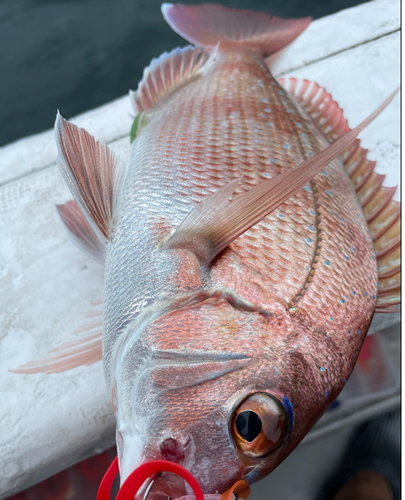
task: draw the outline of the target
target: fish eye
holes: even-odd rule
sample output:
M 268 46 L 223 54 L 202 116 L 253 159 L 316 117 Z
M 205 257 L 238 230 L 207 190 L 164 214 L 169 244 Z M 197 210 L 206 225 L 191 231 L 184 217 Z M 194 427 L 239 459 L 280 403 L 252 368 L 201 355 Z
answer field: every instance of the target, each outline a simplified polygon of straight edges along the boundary
M 274 397 L 266 393 L 255 393 L 243 401 L 241 405 L 233 412 L 231 423 L 231 432 L 234 443 L 240 452 L 249 457 L 261 457 L 270 453 L 279 447 L 288 435 L 289 427 L 289 423 L 287 414 L 281 402 Z

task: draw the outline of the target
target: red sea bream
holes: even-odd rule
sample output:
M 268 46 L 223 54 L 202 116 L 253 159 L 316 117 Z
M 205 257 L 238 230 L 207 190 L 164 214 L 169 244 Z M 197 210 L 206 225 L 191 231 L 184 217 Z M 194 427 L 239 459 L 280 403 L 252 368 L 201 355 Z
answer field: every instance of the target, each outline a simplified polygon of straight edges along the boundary
M 263 14 L 211 5 L 189 6 L 163 4 L 163 14 L 173 29 L 194 45 L 163 54 L 146 69 L 138 90 L 130 95 L 137 114 L 131 134 L 134 141 L 128 167 L 83 130 L 58 117 L 55 125 L 59 166 L 76 200 L 59 207 L 62 218 L 85 251 L 106 262 L 103 331 L 103 359 L 105 376 L 117 420 L 117 443 L 121 482 L 142 462 L 162 458 L 180 463 L 196 477 L 204 494 L 223 493 L 241 478 L 252 483 L 267 475 L 293 450 L 339 394 L 352 371 L 375 310 L 393 312 L 399 303 L 399 205 L 391 200 L 394 190 L 385 188 L 371 163 L 348 127 L 341 110 L 326 91 L 312 82 L 273 78 L 265 60 L 297 37 L 309 23 L 309 19 L 285 20 Z M 179 497 L 189 492 L 183 480 L 164 473 L 153 485 L 153 495 Z M 78 349 L 76 364 L 87 362 L 95 348 L 83 353 Z M 71 358 L 64 368 L 75 365 Z M 330 156 L 317 155 L 325 149 Z

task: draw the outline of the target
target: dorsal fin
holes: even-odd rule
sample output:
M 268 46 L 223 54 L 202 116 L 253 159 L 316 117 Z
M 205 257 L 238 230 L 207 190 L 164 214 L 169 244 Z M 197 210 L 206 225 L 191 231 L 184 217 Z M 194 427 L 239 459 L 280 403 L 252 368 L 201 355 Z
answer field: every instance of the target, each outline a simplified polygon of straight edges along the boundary
M 393 312 L 393 306 L 400 304 L 400 279 L 392 280 L 386 280 L 391 275 L 399 275 L 400 265 L 400 203 L 393 201 L 392 198 L 397 188 L 389 188 L 381 186 L 385 177 L 374 172 L 376 162 L 367 159 L 368 150 L 361 148 L 360 141 L 356 140 L 340 154 L 340 158 L 354 186 L 370 229 L 370 233 L 373 238 L 376 251 L 379 279 L 378 298 L 376 308 L 376 312 Z M 327 91 L 314 82 L 283 77 L 278 80 L 297 102 L 310 116 L 318 128 L 327 138 L 332 143 L 351 130 L 341 108 Z
M 114 216 L 114 212 L 120 187 L 124 176 L 124 165 L 107 146 L 99 143 L 86 131 L 66 121 L 58 113 L 55 124 L 55 134 L 58 151 L 57 164 L 80 209 L 95 232 L 99 232 L 104 239 L 108 241 Z
M 101 237 L 101 235 L 96 233 L 87 221 L 75 200 L 71 200 L 66 203 L 61 205 L 57 205 L 56 207 L 61 218 L 78 247 L 87 254 L 101 263 L 104 263 L 105 259 L 105 243 Z
M 210 59 L 210 52 L 200 48 L 189 46 L 182 48 L 177 48 L 169 53 L 164 53 L 158 59 L 153 59 L 149 67 L 145 68 L 142 80 L 139 84 L 136 92 L 130 92 L 132 104 L 139 113 L 153 108 L 160 99 L 200 72 Z
M 370 116 L 354 129 L 348 132 L 324 150 L 295 167 L 279 175 L 272 179 L 261 183 L 248 191 L 241 194 L 232 202 L 228 202 L 229 197 L 235 188 L 235 180 L 225 186 L 196 206 L 180 225 L 163 247 L 170 249 L 183 249 L 193 252 L 197 257 L 202 265 L 207 266 L 213 258 L 240 235 L 258 222 L 288 199 L 301 188 L 345 149 L 356 137 L 392 100 L 397 91 L 395 91 Z
M 264 12 L 259 12 L 230 8 L 215 4 L 189 5 L 162 3 L 162 12 L 165 19 L 174 31 L 191 43 L 208 48 L 213 47 L 220 43 L 220 50 L 223 51 L 236 49 L 241 50 L 252 50 L 259 53 L 265 57 L 275 53 L 289 44 L 304 31 L 311 21 L 310 17 L 298 19 L 282 19 Z

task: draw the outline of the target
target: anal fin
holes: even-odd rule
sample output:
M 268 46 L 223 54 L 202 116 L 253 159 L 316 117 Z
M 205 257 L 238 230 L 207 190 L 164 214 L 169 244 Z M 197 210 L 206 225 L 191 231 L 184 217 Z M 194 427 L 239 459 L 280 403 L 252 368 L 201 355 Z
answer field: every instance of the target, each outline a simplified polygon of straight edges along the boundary
M 93 258 L 103 264 L 105 260 L 105 244 L 95 232 L 87 221 L 76 202 L 72 199 L 66 203 L 61 205 L 57 205 L 57 209 L 60 216 L 72 237 L 74 241 L 80 249 Z
M 397 273 L 400 267 L 400 203 L 391 200 L 397 188 L 382 186 L 384 177 L 375 173 L 376 162 L 367 159 L 367 149 L 361 148 L 359 140 L 355 140 L 339 156 L 353 184 L 358 196 L 373 239 L 377 257 L 377 266 L 379 270 L 379 291 L 376 307 L 376 312 L 396 312 L 400 301 L 400 283 L 396 286 L 388 285 L 385 278 Z M 344 116 L 343 111 L 326 90 L 314 82 L 281 77 L 278 81 L 291 95 L 301 108 L 307 112 L 315 124 L 331 143 L 342 137 L 351 130 Z
M 95 232 L 99 232 L 104 241 L 108 241 L 113 223 L 115 207 L 124 175 L 124 165 L 107 146 L 98 142 L 88 132 L 65 120 L 58 113 L 55 124 L 55 135 L 58 151 L 57 164 L 80 209 Z

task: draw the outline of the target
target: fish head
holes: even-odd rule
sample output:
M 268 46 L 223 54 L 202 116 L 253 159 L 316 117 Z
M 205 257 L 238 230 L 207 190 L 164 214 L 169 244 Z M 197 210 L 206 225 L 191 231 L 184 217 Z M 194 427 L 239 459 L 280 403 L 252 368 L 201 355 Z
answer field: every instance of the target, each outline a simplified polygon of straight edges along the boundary
M 165 459 L 182 465 L 198 480 L 204 494 L 223 493 L 241 478 L 253 483 L 270 473 L 297 445 L 326 408 L 324 400 L 318 396 L 324 390 L 312 376 L 304 355 L 293 349 L 291 345 L 305 330 L 284 311 L 266 315 L 256 311 L 239 309 L 224 297 L 212 297 L 196 305 L 185 307 L 161 316 L 149 324 L 141 335 L 127 350 L 116 370 L 116 376 L 113 386 L 117 423 L 117 442 L 121 483 L 141 464 L 150 460 Z M 170 473 L 163 473 L 153 486 L 153 493 L 174 498 L 191 493 L 182 479 Z

